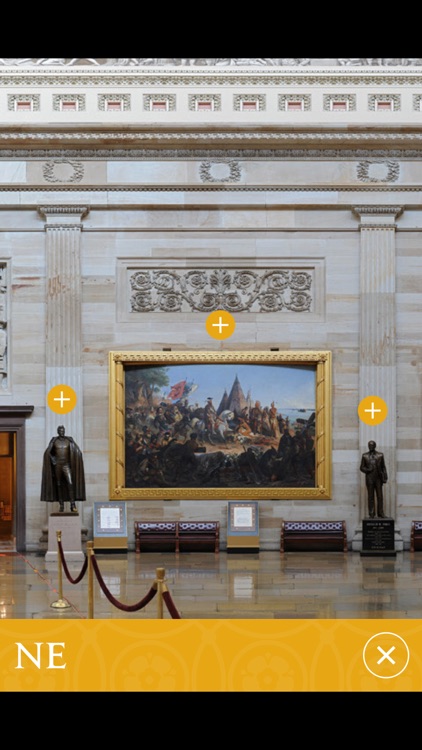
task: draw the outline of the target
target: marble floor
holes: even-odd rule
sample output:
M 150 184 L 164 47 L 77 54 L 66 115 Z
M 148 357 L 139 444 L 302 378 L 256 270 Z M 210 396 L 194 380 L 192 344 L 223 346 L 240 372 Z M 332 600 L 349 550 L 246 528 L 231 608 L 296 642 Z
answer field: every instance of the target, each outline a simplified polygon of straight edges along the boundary
M 125 613 L 118 605 L 135 605 L 144 599 L 155 580 L 159 567 L 164 569 L 167 588 L 180 617 L 185 619 L 248 618 L 270 619 L 307 618 L 422 618 L 422 553 L 400 552 L 394 557 L 362 558 L 358 552 L 340 553 L 289 552 L 282 555 L 277 551 L 264 551 L 252 554 L 228 553 L 156 553 L 96 553 L 95 557 L 103 586 L 94 572 L 90 590 L 87 572 L 78 583 L 72 583 L 63 570 L 61 596 L 57 561 L 46 563 L 44 555 L 24 554 L 2 550 L 0 554 L 0 619 L 88 618 L 90 613 L 94 618 L 157 618 L 159 613 L 157 596 L 139 611 Z M 83 563 L 69 562 L 67 573 L 73 581 L 77 578 Z M 51 605 L 62 599 L 68 606 L 59 609 Z M 164 603 L 163 616 L 169 620 L 172 616 Z

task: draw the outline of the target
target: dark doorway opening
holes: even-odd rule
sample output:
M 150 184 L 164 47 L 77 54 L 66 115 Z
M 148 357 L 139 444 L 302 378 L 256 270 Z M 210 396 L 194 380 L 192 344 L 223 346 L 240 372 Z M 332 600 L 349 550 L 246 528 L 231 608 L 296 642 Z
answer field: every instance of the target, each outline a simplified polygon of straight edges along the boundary
M 25 430 L 26 420 L 32 413 L 34 409 L 33 405 L 11 406 L 0 406 L 0 503 L 3 502 L 0 521 L 0 545 L 14 551 L 24 552 L 26 547 L 26 441 Z
M 0 541 L 3 543 L 9 543 L 14 547 L 16 542 L 15 525 L 16 497 L 16 433 L 7 431 L 9 432 L 0 432 Z

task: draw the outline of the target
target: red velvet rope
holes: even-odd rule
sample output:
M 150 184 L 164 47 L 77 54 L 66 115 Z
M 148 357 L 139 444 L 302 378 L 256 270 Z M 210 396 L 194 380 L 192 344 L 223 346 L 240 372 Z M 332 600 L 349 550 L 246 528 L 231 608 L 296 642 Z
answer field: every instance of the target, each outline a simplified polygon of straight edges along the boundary
M 61 541 L 58 541 L 59 552 L 63 568 L 65 572 L 66 576 L 70 583 L 75 584 L 79 583 L 85 575 L 87 569 L 88 561 L 87 556 L 86 556 L 81 570 L 77 578 L 73 579 L 70 575 L 66 562 L 63 551 Z
M 157 592 L 157 588 L 153 585 L 147 594 L 139 603 L 132 605 L 127 605 L 123 604 L 113 597 L 107 588 L 98 567 L 98 563 L 93 554 L 91 557 L 91 562 L 101 589 L 110 602 L 119 609 L 128 612 L 138 611 L 142 609 L 153 599 Z
M 181 619 L 181 617 L 172 599 L 169 591 L 164 591 L 162 595 L 165 603 L 170 614 L 173 619 Z

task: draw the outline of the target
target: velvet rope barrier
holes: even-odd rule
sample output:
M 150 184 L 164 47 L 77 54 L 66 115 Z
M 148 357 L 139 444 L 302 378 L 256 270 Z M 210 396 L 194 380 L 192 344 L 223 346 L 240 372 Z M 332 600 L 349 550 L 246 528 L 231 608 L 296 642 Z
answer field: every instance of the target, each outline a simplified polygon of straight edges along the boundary
M 136 604 L 132 605 L 126 605 L 120 602 L 114 597 L 112 595 L 107 588 L 103 579 L 96 560 L 95 555 L 91 555 L 91 564 L 96 575 L 99 584 L 103 592 L 109 601 L 120 610 L 128 612 L 134 612 L 142 609 L 153 599 L 157 592 L 157 585 L 155 581 L 150 590 L 142 600 Z
M 173 601 L 169 591 L 168 592 L 167 587 L 164 586 L 162 594 L 163 599 L 170 614 L 173 619 L 181 619 L 181 616 L 178 611 Z
M 88 563 L 88 559 L 86 555 L 81 571 L 77 577 L 77 578 L 73 579 L 70 575 L 63 552 L 61 540 L 58 535 L 58 546 L 60 557 L 64 571 L 65 571 L 66 576 L 70 583 L 75 584 L 79 583 L 85 575 L 87 569 Z M 56 533 L 59 534 L 59 532 Z

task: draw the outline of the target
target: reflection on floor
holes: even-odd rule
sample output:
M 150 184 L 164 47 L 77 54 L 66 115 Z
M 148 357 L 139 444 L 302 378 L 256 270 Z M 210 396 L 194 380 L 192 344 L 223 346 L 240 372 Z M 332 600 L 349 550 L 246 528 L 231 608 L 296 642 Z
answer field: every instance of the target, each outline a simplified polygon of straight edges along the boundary
M 164 568 L 167 587 L 181 618 L 215 619 L 220 618 L 295 618 L 422 618 L 422 553 L 399 552 L 396 557 L 367 558 L 356 552 L 336 553 L 293 552 L 282 555 L 276 551 L 253 554 L 182 553 L 177 556 L 172 553 L 96 553 L 96 560 L 107 590 L 119 604 L 134 605 L 145 597 L 155 580 L 157 568 Z M 45 562 L 44 556 L 15 553 L 2 550 L 0 554 L 0 618 L 36 619 L 40 618 L 81 619 L 88 618 L 88 574 L 77 585 L 70 582 L 63 571 L 62 594 L 70 606 L 64 609 L 56 609 L 51 605 L 58 600 L 58 563 Z M 157 597 L 138 612 L 126 612 L 111 603 L 94 575 L 93 596 L 93 618 L 157 618 Z M 68 572 L 73 580 L 77 578 L 83 564 L 68 562 Z M 168 609 L 164 605 L 164 619 L 171 619 Z

